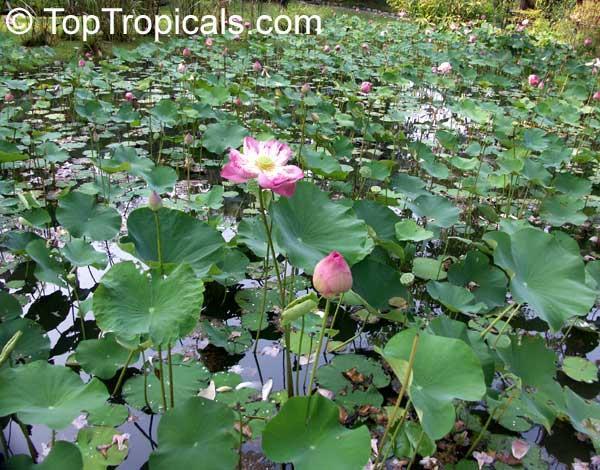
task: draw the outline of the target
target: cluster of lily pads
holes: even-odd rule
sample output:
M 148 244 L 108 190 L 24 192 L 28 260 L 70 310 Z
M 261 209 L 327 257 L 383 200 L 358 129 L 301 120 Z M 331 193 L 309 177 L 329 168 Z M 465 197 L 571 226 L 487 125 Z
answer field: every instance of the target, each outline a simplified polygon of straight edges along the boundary
M 589 48 L 539 43 L 524 28 L 499 30 L 486 22 L 438 29 L 404 19 L 370 20 L 342 14 L 327 21 L 323 35 L 264 37 L 247 31 L 239 37 L 175 38 L 163 44 L 145 43 L 133 49 L 114 47 L 111 56 L 74 56 L 69 63 L 53 63 L 46 53 L 2 50 L 0 85 L 0 206 L 2 263 L 0 288 L 0 451 L 8 468 L 86 469 L 151 467 L 218 469 L 292 463 L 296 469 L 351 469 L 420 466 L 427 468 L 546 468 L 555 459 L 536 436 L 565 430 L 581 442 L 569 465 L 595 465 L 600 447 L 600 405 L 597 401 L 598 301 L 600 289 L 599 196 L 600 62 Z

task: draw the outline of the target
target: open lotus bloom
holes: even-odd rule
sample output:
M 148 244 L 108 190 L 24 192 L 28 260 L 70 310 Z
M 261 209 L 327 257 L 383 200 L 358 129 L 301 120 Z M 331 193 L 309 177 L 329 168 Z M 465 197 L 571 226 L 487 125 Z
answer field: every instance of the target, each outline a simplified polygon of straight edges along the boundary
M 295 191 L 296 182 L 303 178 L 303 172 L 298 166 L 286 164 L 292 156 L 292 151 L 287 144 L 274 140 L 260 142 L 251 137 L 245 137 L 243 145 L 243 152 L 231 148 L 228 162 L 223 168 L 221 172 L 222 177 L 236 183 L 244 183 L 252 179 L 256 179 L 262 188 L 269 189 L 282 196 L 291 197 Z

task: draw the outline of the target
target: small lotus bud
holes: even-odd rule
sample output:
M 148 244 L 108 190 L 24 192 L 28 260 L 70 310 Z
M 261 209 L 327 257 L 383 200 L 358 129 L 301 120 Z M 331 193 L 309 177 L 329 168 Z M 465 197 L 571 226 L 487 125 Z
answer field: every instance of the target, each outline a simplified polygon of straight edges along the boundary
M 258 60 L 254 62 L 253 67 L 252 67 L 254 72 L 260 72 L 262 69 L 263 68 L 261 63 Z
M 528 78 L 528 82 L 530 86 L 534 87 L 538 86 L 541 80 L 540 79 L 536 74 L 530 74 Z
M 11 92 L 9 92 L 5 95 L 4 100 L 4 101 L 8 103 L 14 101 L 15 97 L 14 96 Z
M 592 97 L 594 101 L 600 101 L 600 90 L 594 93 Z
M 86 66 L 86 61 L 82 59 L 80 59 L 78 63 L 78 65 L 81 69 L 82 68 Z
M 362 83 L 360 87 L 360 91 L 365 94 L 369 94 L 372 90 L 373 88 L 373 84 L 370 82 L 366 81 Z
M 205 45 L 207 48 L 211 48 L 213 45 L 213 39 L 209 37 L 205 39 Z
M 148 206 L 151 210 L 156 211 L 158 211 L 162 206 L 162 200 L 160 196 L 156 191 L 152 191 L 149 197 L 148 202 Z
M 588 37 L 589 38 L 585 38 L 583 43 L 585 47 L 591 47 L 593 43 L 593 41 L 592 39 Z
M 323 52 L 328 53 L 332 50 L 331 49 L 329 45 L 325 45 L 323 48 Z
M 309 93 L 311 89 L 310 84 L 306 83 L 304 83 L 301 88 L 301 90 L 300 90 L 302 94 L 307 94 Z
M 125 100 L 129 102 L 133 102 L 135 99 L 135 97 L 133 93 L 129 91 L 125 93 Z
M 343 256 L 338 252 L 334 251 L 324 258 L 316 265 L 313 276 L 313 283 L 316 290 L 323 296 L 327 298 L 331 298 L 348 291 L 352 288 L 352 274 L 348 265 Z
M 337 44 L 335 47 L 335 51 L 338 52 L 340 52 L 342 48 L 341 45 Z
M 191 50 L 187 47 L 183 49 L 182 53 L 183 57 L 190 57 L 192 54 Z
M 243 103 L 240 97 L 236 97 L 234 100 L 234 102 L 235 106 L 240 107 L 244 104 Z
M 187 133 L 184 137 L 184 141 L 185 145 L 190 146 L 194 142 L 194 138 L 192 134 L 191 133 Z
M 187 69 L 187 68 L 186 64 L 182 63 L 180 63 L 177 68 L 177 71 L 181 74 L 182 74 L 186 73 Z

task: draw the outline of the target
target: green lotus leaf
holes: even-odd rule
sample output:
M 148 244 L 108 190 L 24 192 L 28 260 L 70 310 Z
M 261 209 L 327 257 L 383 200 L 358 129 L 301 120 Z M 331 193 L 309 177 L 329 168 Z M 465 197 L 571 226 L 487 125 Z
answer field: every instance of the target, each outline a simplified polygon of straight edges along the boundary
M 202 142 L 204 147 L 210 152 L 220 155 L 230 148 L 237 148 L 241 146 L 243 140 L 249 133 L 246 128 L 234 123 L 224 122 L 209 124 L 205 130 Z
M 109 333 L 105 336 L 100 338 L 81 341 L 78 345 L 76 351 L 76 359 L 78 364 L 87 372 L 99 378 L 107 380 L 112 378 L 119 369 L 125 366 L 130 352 L 117 342 L 114 335 Z
M 122 433 L 112 427 L 96 426 L 82 428 L 78 434 L 76 443 L 81 453 L 83 460 L 82 470 L 103 470 L 110 466 L 119 466 L 127 456 L 129 451 L 129 441 L 124 441 L 119 450 L 119 445 L 113 441 L 113 437 Z
M 26 318 L 17 318 L 0 323 L 0 351 L 19 330 L 22 334 L 11 354 L 10 359 L 14 364 L 30 362 L 40 360 L 45 360 L 49 357 L 50 347 L 50 340 L 42 327 L 37 323 Z
M 181 211 L 163 208 L 156 212 L 148 208 L 141 208 L 133 211 L 127 219 L 128 235 L 124 240 L 132 242 L 135 247 L 135 254 L 141 260 L 153 266 L 159 266 L 158 241 L 160 239 L 160 259 L 165 269 L 169 270 L 180 264 L 190 264 L 197 276 L 206 276 L 213 264 L 219 260 L 226 242 L 219 232 L 205 223 Z
M 263 433 L 263 451 L 270 460 L 279 463 L 291 462 L 297 470 L 309 470 L 317 468 L 326 468 L 332 470 L 362 470 L 371 455 L 369 430 L 364 426 L 351 430 L 339 425 L 339 410 L 335 404 L 319 394 L 315 394 L 309 401 L 309 397 L 293 397 L 286 402 L 280 411 L 267 425 Z
M 449 283 L 442 283 L 434 281 L 427 282 L 427 291 L 432 298 L 443 304 L 446 308 L 452 312 L 471 313 L 477 313 L 487 308 L 484 303 L 476 302 L 475 296 L 470 291 L 465 288 L 456 286 Z
M 121 217 L 116 209 L 102 205 L 97 203 L 95 197 L 78 191 L 73 191 L 64 196 L 60 199 L 56 215 L 58 222 L 66 228 L 73 237 L 77 238 L 88 237 L 95 241 L 99 241 L 110 240 L 118 234 L 121 226 Z
M 62 255 L 75 266 L 82 267 L 92 266 L 98 269 L 104 269 L 108 263 L 108 258 L 106 254 L 102 252 L 96 251 L 92 245 L 84 240 L 80 239 L 74 239 L 65 245 L 61 250 Z
M 412 372 L 412 379 L 408 392 L 415 407 L 425 432 L 432 440 L 442 439 L 453 428 L 456 418 L 453 400 L 458 399 L 469 401 L 478 401 L 485 395 L 486 387 L 480 360 L 469 345 L 461 340 L 433 335 L 423 332 L 419 336 Z M 383 350 L 384 357 L 409 361 L 413 340 L 417 333 L 416 329 L 408 329 L 392 337 Z
M 96 379 L 92 379 L 88 384 L 83 383 L 78 375 L 67 368 L 55 365 L 51 365 L 44 361 L 37 361 L 12 369 L 5 369 L 0 372 L 0 416 L 16 413 L 19 419 L 26 424 L 43 424 L 54 430 L 64 429 L 77 417 L 83 412 L 95 409 L 103 405 L 108 398 L 108 393 L 103 383 Z
M 368 234 L 367 225 L 361 220 L 357 219 L 352 209 L 342 204 L 331 201 L 327 193 L 322 191 L 316 185 L 306 182 L 299 182 L 293 196 L 289 198 L 281 198 L 273 204 L 271 211 L 275 236 L 279 246 L 287 255 L 293 265 L 311 273 L 318 262 L 332 251 L 337 251 L 341 253 L 350 266 L 365 258 L 372 249 L 373 243 Z
M 133 262 L 123 262 L 115 265 L 104 275 L 93 297 L 93 309 L 96 320 L 101 329 L 115 333 L 116 337 L 131 341 L 141 335 L 148 335 L 155 346 L 166 345 L 174 342 L 192 331 L 198 320 L 203 300 L 204 287 L 202 281 L 196 278 L 189 265 L 180 265 L 169 275 L 165 277 L 156 274 L 152 277 L 147 273 L 141 272 Z
M 553 331 L 558 331 L 568 319 L 574 316 L 583 316 L 588 314 L 596 299 L 596 293 L 586 284 L 584 264 L 580 255 L 569 250 L 555 237 L 538 229 L 526 228 L 510 234 L 502 232 L 493 232 L 486 234 L 485 238 L 494 244 L 494 263 L 509 273 L 511 293 L 517 302 L 526 303 L 544 320 L 548 323 Z
M 195 468 L 200 465 L 204 470 L 214 470 L 231 469 L 236 467 L 238 460 L 237 446 L 239 441 L 234 430 L 234 425 L 237 419 L 235 413 L 226 405 L 199 397 L 192 397 L 181 403 L 164 414 L 158 428 L 158 438 L 159 448 L 150 455 L 149 466 L 150 470 L 171 470 L 177 468 Z
M 563 362 L 562 369 L 564 373 L 574 380 L 582 382 L 591 383 L 598 381 L 598 367 L 592 362 L 584 358 L 571 356 L 569 357 L 565 357 Z
M 34 464 L 29 456 L 23 455 L 18 455 L 9 460 L 7 470 L 81 470 L 83 467 L 83 459 L 80 451 L 75 444 L 65 441 L 57 441 L 52 447 L 47 457 L 39 464 Z
M 409 219 L 400 222 L 395 224 L 395 235 L 398 240 L 403 241 L 411 241 L 418 242 L 427 240 L 433 238 L 434 233 L 421 227 L 413 220 Z

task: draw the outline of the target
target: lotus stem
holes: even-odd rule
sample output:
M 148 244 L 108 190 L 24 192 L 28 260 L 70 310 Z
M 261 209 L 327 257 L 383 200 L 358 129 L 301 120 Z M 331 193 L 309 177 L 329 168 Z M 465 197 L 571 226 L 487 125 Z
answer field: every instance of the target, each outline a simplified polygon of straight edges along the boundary
M 168 366 L 169 382 L 170 400 L 170 404 L 171 408 L 174 408 L 175 404 L 174 399 L 174 393 L 173 372 L 172 361 L 171 346 L 169 342 L 168 347 L 168 351 L 167 355 L 168 359 Z
M 163 408 L 163 412 L 167 412 L 167 403 L 165 387 L 164 368 L 162 352 L 162 347 L 158 346 L 159 363 L 160 379 L 161 392 L 162 398 Z
M 22 432 L 26 441 L 31 457 L 34 463 L 37 462 L 38 456 L 37 450 L 36 450 L 35 446 L 32 441 L 27 428 L 25 424 L 23 423 L 15 416 L 13 419 L 18 425 Z
M 20 329 L 12 336 L 3 348 L 0 354 L 0 366 L 9 359 L 12 352 L 15 348 L 17 344 L 23 333 Z
M 391 425 L 395 422 L 400 406 L 400 404 L 406 392 L 414 364 L 419 340 L 419 334 L 417 333 L 414 337 L 410 353 L 408 367 L 406 371 L 404 379 L 401 384 L 401 388 L 392 413 L 379 444 L 379 455 L 381 455 L 384 449 L 385 442 L 391 428 Z M 388 451 L 383 457 L 382 462 L 386 461 Z M 403 415 L 405 418 L 408 407 L 406 407 Z M 401 424 L 399 422 L 397 429 Z M 376 461 L 380 461 L 378 457 Z
M 111 396 L 115 397 L 119 391 L 123 380 L 127 369 L 132 359 L 135 352 L 135 350 L 131 350 L 129 354 L 125 364 L 121 371 L 114 389 Z
M 153 211 L 155 221 L 156 231 L 157 253 L 160 272 L 161 276 L 162 275 L 164 274 L 162 257 L 161 245 L 160 230 L 160 223 L 157 211 Z
M 323 317 L 321 329 L 319 335 L 319 339 L 317 344 L 317 348 L 315 356 L 315 361 L 311 372 L 311 376 L 309 384 L 308 391 L 309 401 L 307 409 L 307 418 L 310 407 L 310 400 L 312 395 L 312 391 L 316 374 L 317 368 L 318 370 L 319 357 L 321 353 L 323 340 L 329 314 L 330 306 L 330 301 L 328 298 L 326 301 L 325 311 Z M 310 357 L 310 350 L 309 352 L 309 359 Z

